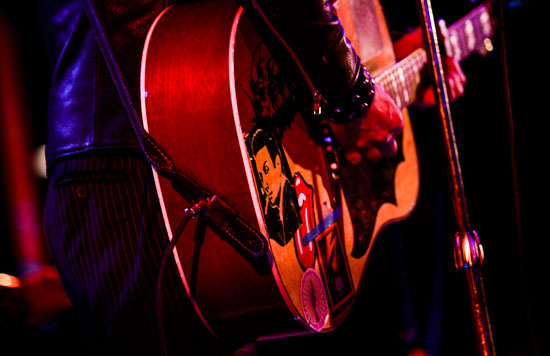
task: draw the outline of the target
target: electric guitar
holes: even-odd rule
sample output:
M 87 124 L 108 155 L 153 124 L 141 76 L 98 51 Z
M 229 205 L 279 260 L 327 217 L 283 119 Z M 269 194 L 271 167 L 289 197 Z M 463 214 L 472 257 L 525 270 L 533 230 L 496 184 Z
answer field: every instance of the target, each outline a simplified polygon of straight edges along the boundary
M 374 165 L 365 162 L 354 167 L 338 160 L 337 148 L 325 126 L 308 124 L 303 115 L 300 87 L 277 64 L 269 49 L 241 8 L 229 1 L 203 1 L 172 6 L 159 15 L 150 29 L 143 52 L 141 75 L 141 102 L 144 127 L 169 153 L 178 168 L 229 203 L 251 226 L 265 236 L 269 244 L 266 257 L 267 271 L 259 270 L 197 218 L 187 225 L 173 253 L 183 283 L 198 315 L 211 332 L 223 338 L 284 336 L 289 333 L 326 332 L 338 326 L 350 311 L 377 234 L 383 226 L 407 216 L 414 207 L 418 189 L 418 174 L 413 134 L 407 121 L 401 138 L 400 151 L 395 158 Z M 400 104 L 403 108 L 412 101 L 422 65 L 421 53 L 415 53 L 403 61 L 373 72 L 387 91 L 403 96 Z M 157 190 L 168 234 L 172 238 L 176 227 L 189 203 L 176 192 L 169 181 L 154 172 Z M 381 17 L 379 5 L 374 0 L 372 9 Z M 410 91 L 401 89 L 412 84 Z

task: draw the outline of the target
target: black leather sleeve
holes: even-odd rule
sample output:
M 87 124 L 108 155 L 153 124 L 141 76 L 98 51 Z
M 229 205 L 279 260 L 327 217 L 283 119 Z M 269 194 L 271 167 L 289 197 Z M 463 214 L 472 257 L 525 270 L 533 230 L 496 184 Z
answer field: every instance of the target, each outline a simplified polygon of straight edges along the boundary
M 256 0 L 260 7 L 278 31 L 293 50 L 301 62 L 313 83 L 327 101 L 332 102 L 347 96 L 354 86 L 361 72 L 361 61 L 347 38 L 340 22 L 334 13 L 334 9 L 328 0 Z

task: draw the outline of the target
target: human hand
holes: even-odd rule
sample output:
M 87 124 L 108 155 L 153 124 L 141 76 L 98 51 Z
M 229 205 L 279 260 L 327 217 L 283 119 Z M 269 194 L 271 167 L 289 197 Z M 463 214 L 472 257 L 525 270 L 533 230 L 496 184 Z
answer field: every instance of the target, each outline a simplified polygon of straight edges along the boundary
M 442 55 L 441 58 L 445 80 L 445 84 L 447 89 L 449 100 L 454 101 L 459 98 L 464 94 L 464 88 L 466 81 L 466 77 L 457 59 L 449 55 Z M 398 40 L 393 43 L 394 52 L 397 59 L 401 60 L 417 49 L 424 47 L 423 43 L 422 34 L 420 28 L 417 28 L 412 31 L 404 35 Z M 435 99 L 433 89 L 429 86 L 423 85 L 417 95 L 417 105 L 428 107 L 435 105 Z M 441 42 L 443 43 L 447 40 L 442 33 L 439 33 Z
M 447 90 L 448 97 L 451 102 L 461 97 L 464 93 L 464 88 L 466 81 L 466 77 L 457 59 L 451 56 L 446 55 L 441 57 L 443 67 L 445 83 Z M 435 106 L 435 97 L 432 89 L 428 87 L 420 96 L 420 104 L 426 106 Z
M 382 87 L 375 84 L 375 92 L 373 100 L 365 114 L 353 121 L 343 124 L 331 124 L 332 129 L 338 141 L 343 149 L 345 158 L 352 164 L 357 164 L 361 162 L 363 155 L 371 162 L 377 162 L 386 157 L 390 157 L 396 154 L 398 147 L 395 137 L 402 131 L 403 125 L 403 117 L 401 111 L 390 96 L 384 91 Z

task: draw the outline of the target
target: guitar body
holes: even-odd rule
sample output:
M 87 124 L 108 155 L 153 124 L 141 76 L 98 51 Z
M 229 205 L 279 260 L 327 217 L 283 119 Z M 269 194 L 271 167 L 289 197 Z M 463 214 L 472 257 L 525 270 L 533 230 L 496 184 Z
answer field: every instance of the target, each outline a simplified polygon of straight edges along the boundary
M 309 332 L 327 332 L 338 326 L 348 314 L 355 298 L 376 234 L 383 225 L 405 216 L 414 207 L 414 200 L 405 207 L 401 206 L 401 195 L 394 192 L 394 176 L 399 177 L 409 153 L 401 152 L 396 159 L 376 167 L 342 167 L 342 181 L 335 181 L 330 166 L 330 150 L 319 143 L 300 114 L 297 86 L 280 71 L 271 54 L 241 9 L 231 2 L 204 1 L 170 7 L 159 16 L 151 28 L 145 46 L 142 64 L 142 110 L 145 128 L 167 151 L 178 168 L 212 192 L 222 197 L 251 225 L 263 234 L 269 242 L 267 257 L 269 271 L 260 271 L 198 219 L 194 219 L 185 229 L 174 251 L 174 257 L 183 283 L 205 325 L 217 336 L 231 339 L 267 337 Z M 157 190 L 163 211 L 167 231 L 170 238 L 189 203 L 172 188 L 171 183 L 155 173 Z M 412 136 L 406 132 L 402 140 L 410 143 Z M 366 195 L 349 197 L 353 192 Z M 379 211 L 386 211 L 381 218 Z

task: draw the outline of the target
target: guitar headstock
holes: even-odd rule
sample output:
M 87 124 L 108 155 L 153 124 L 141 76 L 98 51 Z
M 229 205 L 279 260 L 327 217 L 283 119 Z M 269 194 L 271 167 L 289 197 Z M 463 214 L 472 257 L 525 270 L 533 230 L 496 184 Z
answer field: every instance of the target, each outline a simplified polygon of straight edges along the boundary
M 443 42 L 446 53 L 455 57 L 459 61 L 467 57 L 474 52 L 478 52 L 481 55 L 485 55 L 493 50 L 493 47 L 491 39 L 494 33 L 493 28 L 493 21 L 490 12 L 489 6 L 485 5 L 480 5 L 471 11 L 460 20 L 449 27 L 447 27 L 444 20 L 439 20 L 438 23 L 441 34 L 443 38 Z

